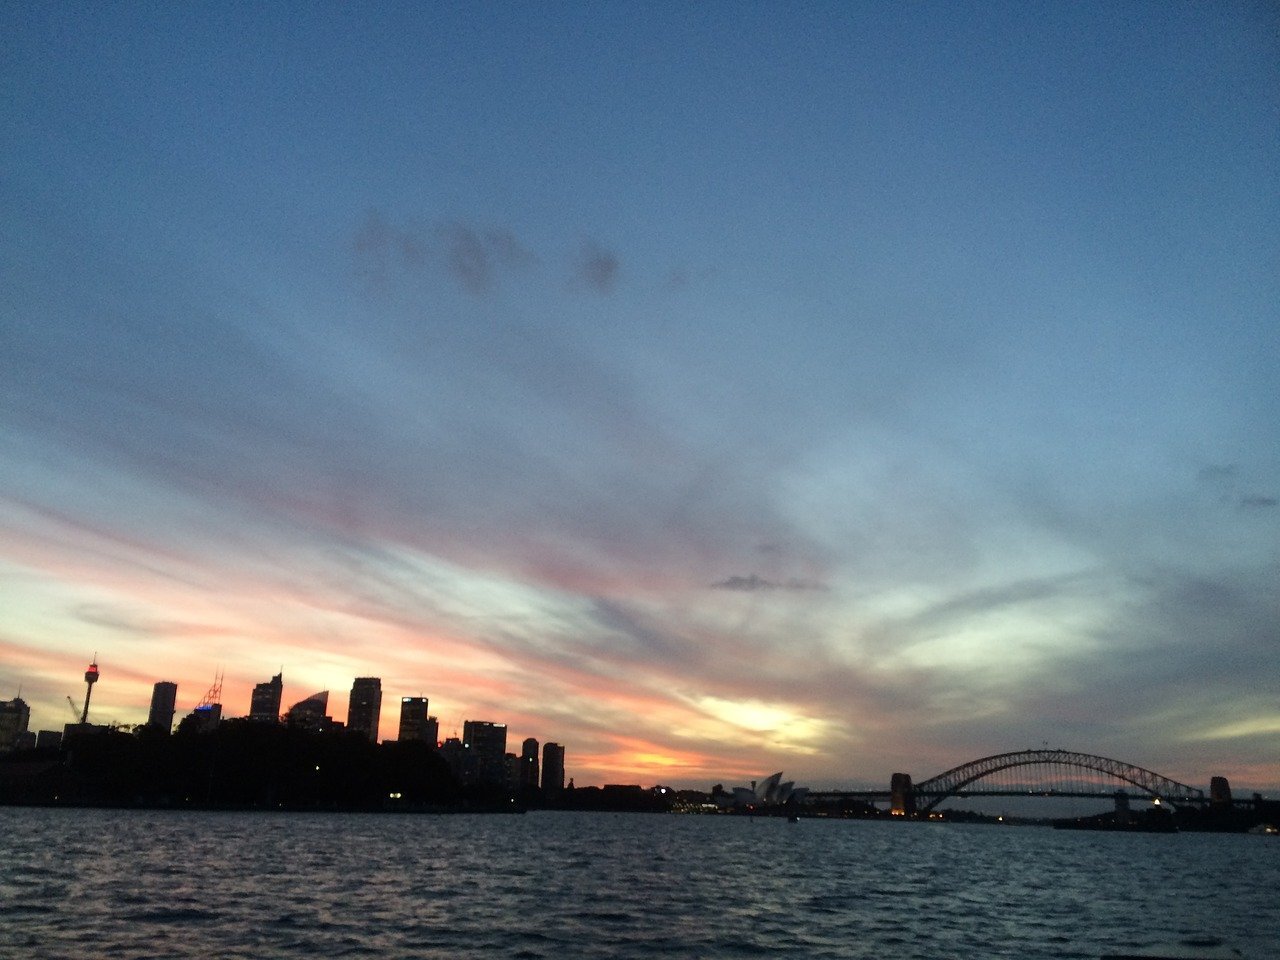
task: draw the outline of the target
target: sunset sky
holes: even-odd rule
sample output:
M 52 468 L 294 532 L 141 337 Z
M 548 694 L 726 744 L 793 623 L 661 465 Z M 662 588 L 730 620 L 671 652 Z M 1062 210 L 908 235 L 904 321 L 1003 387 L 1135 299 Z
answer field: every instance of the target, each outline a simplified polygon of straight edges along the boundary
M 33 728 L 62 728 L 95 651 L 101 668 L 90 719 L 142 722 L 155 680 L 177 681 L 180 716 L 224 673 L 224 713 L 247 714 L 251 687 L 283 668 L 286 705 L 324 688 L 342 721 L 354 676 L 383 678 L 382 736 L 394 737 L 400 695 L 426 695 L 447 736 L 471 718 L 509 723 L 509 750 L 528 735 L 566 745 L 566 775 L 587 783 L 735 784 L 778 770 L 808 786 L 885 786 L 898 769 L 922 779 L 969 759 L 1043 744 L 1118 758 L 1197 785 L 1225 774 L 1237 790 L 1280 791 L 1280 14 L 1274 4 L 1224 3 L 950 3 L 4 4 L 0 6 L 0 694 L 30 702 Z

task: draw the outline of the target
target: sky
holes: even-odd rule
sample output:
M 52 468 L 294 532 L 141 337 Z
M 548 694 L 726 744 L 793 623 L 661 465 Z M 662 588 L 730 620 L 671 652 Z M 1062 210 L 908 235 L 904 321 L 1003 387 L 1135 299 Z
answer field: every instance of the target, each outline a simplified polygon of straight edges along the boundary
M 510 750 L 526 737 L 562 743 L 575 783 L 739 784 L 777 770 L 811 787 L 884 787 L 895 770 L 924 779 L 978 756 L 1045 745 L 1116 758 L 1197 786 L 1225 774 L 1235 789 L 1280 792 L 1280 17 L 1268 3 L 496 3 L 478 4 L 3 4 L 0 24 L 0 696 L 29 702 L 33 729 L 62 727 L 97 655 L 92 721 L 143 722 L 155 680 L 177 681 L 181 716 L 221 677 L 225 715 L 246 715 L 252 686 L 283 670 L 285 705 L 325 688 L 341 721 L 354 676 L 382 678 L 382 737 L 395 737 L 400 696 L 426 695 L 446 737 L 471 718 L 508 723 Z

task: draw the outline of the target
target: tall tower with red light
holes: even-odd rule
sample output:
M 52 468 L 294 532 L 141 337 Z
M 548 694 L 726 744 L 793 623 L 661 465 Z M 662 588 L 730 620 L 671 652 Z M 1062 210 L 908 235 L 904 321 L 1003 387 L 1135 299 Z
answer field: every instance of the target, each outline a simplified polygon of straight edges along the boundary
M 89 707 L 93 686 L 99 678 L 99 670 L 96 660 L 96 652 L 93 661 L 86 670 L 84 677 L 86 684 L 86 695 L 80 720 L 81 725 L 87 723 L 87 719 Z

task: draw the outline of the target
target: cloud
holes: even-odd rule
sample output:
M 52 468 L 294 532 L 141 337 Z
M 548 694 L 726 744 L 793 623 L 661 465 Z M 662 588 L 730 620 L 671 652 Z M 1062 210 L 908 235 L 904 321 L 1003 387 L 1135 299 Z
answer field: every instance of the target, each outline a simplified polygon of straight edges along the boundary
M 592 288 L 602 293 L 611 292 L 616 283 L 620 265 L 617 256 L 592 241 L 588 241 L 583 245 L 577 277 Z
M 491 290 L 502 270 L 520 268 L 536 263 L 538 259 L 508 228 L 476 225 L 457 220 L 442 223 L 430 229 L 397 226 L 374 210 L 356 230 L 353 241 L 357 274 L 377 292 L 383 292 L 398 274 L 413 274 L 432 264 L 438 264 L 469 293 L 479 297 Z
M 194 637 L 231 635 L 235 632 L 225 624 L 202 623 L 151 617 L 111 605 L 98 603 L 76 604 L 70 611 L 71 616 L 84 623 L 129 635 L 151 637 Z
M 1248 508 L 1267 508 L 1277 506 L 1280 502 L 1276 497 L 1270 496 L 1265 496 L 1254 495 L 1241 497 L 1239 502 L 1241 507 Z
M 443 246 L 445 264 L 452 275 L 469 292 L 475 295 L 486 293 L 493 285 L 497 268 L 523 266 L 536 262 L 536 257 L 508 230 L 497 228 L 477 228 L 465 223 L 454 221 L 439 227 L 436 232 Z
M 744 592 L 771 591 L 775 590 L 801 592 L 808 591 L 825 591 L 830 588 L 824 583 L 805 578 L 792 578 L 780 581 L 766 579 L 754 574 L 745 577 L 736 575 L 710 585 L 712 589 L 717 589 Z

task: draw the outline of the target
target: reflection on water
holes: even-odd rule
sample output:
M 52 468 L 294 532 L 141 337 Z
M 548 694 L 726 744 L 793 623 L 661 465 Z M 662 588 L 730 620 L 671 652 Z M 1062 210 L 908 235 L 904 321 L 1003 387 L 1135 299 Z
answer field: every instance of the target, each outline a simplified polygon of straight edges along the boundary
M 1280 841 L 1236 835 L 1127 835 L 956 825 L 607 814 L 540 813 L 521 816 L 297 815 L 8 809 L 0 809 L 0 957 L 227 958 L 296 957 L 680 957 L 934 958 L 957 957 L 1088 958 L 1197 937 L 1217 938 L 1249 957 L 1273 957 L 1280 939 Z

